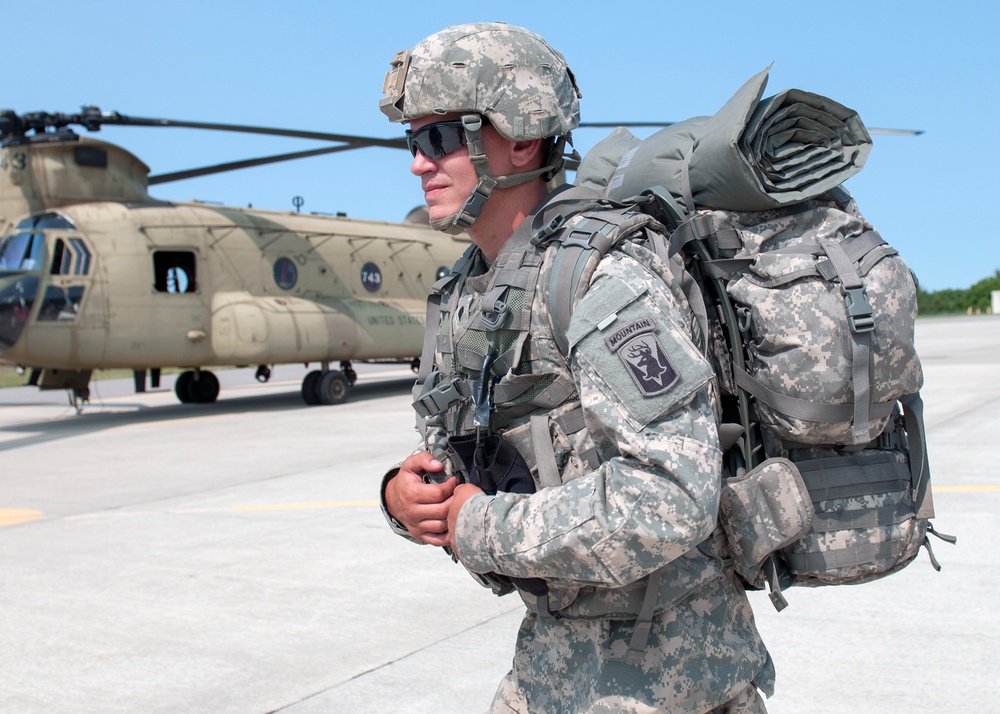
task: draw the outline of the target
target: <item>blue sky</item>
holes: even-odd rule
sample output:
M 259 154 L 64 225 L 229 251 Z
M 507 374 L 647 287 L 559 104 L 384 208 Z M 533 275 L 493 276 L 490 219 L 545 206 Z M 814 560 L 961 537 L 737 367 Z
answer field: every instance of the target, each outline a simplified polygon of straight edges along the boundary
M 910 264 L 926 289 L 964 288 L 1000 269 L 996 222 L 1000 144 L 992 134 L 1000 109 L 1000 5 L 988 2 L 785 2 L 605 2 L 401 3 L 390 0 L 352 7 L 328 1 L 234 2 L 175 0 L 169 3 L 51 0 L 43 4 L 9 4 L 2 14 L 6 72 L 0 87 L 0 106 L 18 111 L 76 112 L 84 103 L 137 116 L 282 127 L 384 137 L 399 136 L 399 127 L 388 123 L 377 109 L 383 77 L 393 54 L 446 25 L 478 20 L 501 20 L 536 30 L 565 55 L 581 86 L 584 121 L 677 120 L 716 112 L 745 80 L 773 62 L 766 96 L 791 87 L 824 94 L 856 110 L 868 126 L 925 130 L 919 137 L 877 136 L 865 169 L 847 183 L 865 215 Z M 304 211 L 343 212 L 355 217 L 397 222 L 422 201 L 418 181 L 408 173 L 409 157 L 403 152 L 374 148 L 151 187 L 155 197 L 172 200 L 196 199 L 290 211 L 294 195 L 305 198 Z M 143 159 L 155 174 L 238 159 L 319 147 L 321 142 L 187 130 L 110 127 L 93 136 L 122 145 Z M 584 152 L 608 132 L 591 128 L 574 133 L 577 148 Z

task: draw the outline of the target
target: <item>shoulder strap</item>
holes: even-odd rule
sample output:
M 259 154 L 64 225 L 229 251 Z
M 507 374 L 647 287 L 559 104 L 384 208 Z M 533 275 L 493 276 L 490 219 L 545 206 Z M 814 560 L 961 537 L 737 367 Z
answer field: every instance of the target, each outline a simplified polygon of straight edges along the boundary
M 476 261 L 477 248 L 473 243 L 456 262 L 450 273 L 435 282 L 427 299 L 423 344 L 419 362 L 417 378 L 411 393 L 415 402 L 419 399 L 424 390 L 424 386 L 433 371 L 435 350 L 439 328 L 442 298 L 447 293 L 461 289 L 461 286 L 468 277 Z M 418 430 L 422 431 L 421 417 L 418 410 Z
M 564 355 L 568 354 L 566 335 L 575 305 L 586 291 L 593 273 L 603 256 L 622 241 L 635 236 L 651 225 L 658 225 L 654 218 L 632 207 L 619 205 L 615 207 L 597 206 L 598 210 L 582 212 L 556 226 L 549 224 L 542 227 L 531 240 L 537 246 L 557 245 L 546 286 L 553 337 L 560 352 Z

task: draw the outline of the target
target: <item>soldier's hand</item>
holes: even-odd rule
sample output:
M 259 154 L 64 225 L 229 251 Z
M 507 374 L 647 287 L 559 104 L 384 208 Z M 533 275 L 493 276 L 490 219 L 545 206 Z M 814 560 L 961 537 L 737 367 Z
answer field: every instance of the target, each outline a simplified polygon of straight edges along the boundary
M 479 487 L 466 483 L 457 486 L 454 490 L 454 494 L 450 502 L 447 518 L 447 531 L 449 539 L 449 543 L 455 556 L 461 559 L 461 556 L 457 548 L 457 544 L 454 540 L 455 527 L 457 522 L 457 518 L 462 506 L 468 499 L 477 494 L 484 492 Z
M 452 496 L 458 481 L 454 476 L 443 483 L 425 483 L 424 474 L 441 472 L 444 465 L 427 452 L 417 452 L 406 459 L 395 476 L 385 486 L 385 502 L 390 514 L 407 528 L 410 534 L 419 540 L 432 545 L 443 546 L 448 544 L 448 514 Z

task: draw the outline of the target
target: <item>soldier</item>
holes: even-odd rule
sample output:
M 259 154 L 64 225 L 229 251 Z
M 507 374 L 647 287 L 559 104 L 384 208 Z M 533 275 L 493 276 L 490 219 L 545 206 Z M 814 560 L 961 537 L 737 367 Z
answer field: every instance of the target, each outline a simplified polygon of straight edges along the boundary
M 496 691 L 492 712 L 764 712 L 759 690 L 771 694 L 774 668 L 755 627 L 751 608 L 727 558 L 717 519 L 721 465 L 712 370 L 696 343 L 702 340 L 680 287 L 649 268 L 657 259 L 638 242 L 652 224 L 628 211 L 612 211 L 589 189 L 563 187 L 550 193 L 547 182 L 562 170 L 571 130 L 579 124 L 579 90 L 562 56 L 535 34 L 503 23 L 477 23 L 447 28 L 394 57 L 380 106 L 393 122 L 407 123 L 413 173 L 421 179 L 432 226 L 451 233 L 466 231 L 474 243 L 449 277 L 438 282 L 430 301 L 425 348 L 415 404 L 424 444 L 382 480 L 382 508 L 394 531 L 415 541 L 444 547 L 479 581 L 500 594 L 516 590 L 527 606 L 511 669 Z M 571 243 L 582 247 L 601 235 L 635 235 L 590 265 L 578 299 L 559 289 Z M 567 329 L 559 328 L 553 312 L 572 310 Z

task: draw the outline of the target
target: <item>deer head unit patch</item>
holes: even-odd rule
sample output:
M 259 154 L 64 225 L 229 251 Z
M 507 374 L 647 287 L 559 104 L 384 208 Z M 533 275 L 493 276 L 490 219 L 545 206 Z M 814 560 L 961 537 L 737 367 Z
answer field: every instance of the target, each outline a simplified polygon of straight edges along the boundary
M 611 352 L 617 353 L 643 395 L 649 397 L 665 393 L 678 380 L 678 375 L 657 338 L 655 322 L 647 317 L 634 321 L 605 337 L 605 343 Z

